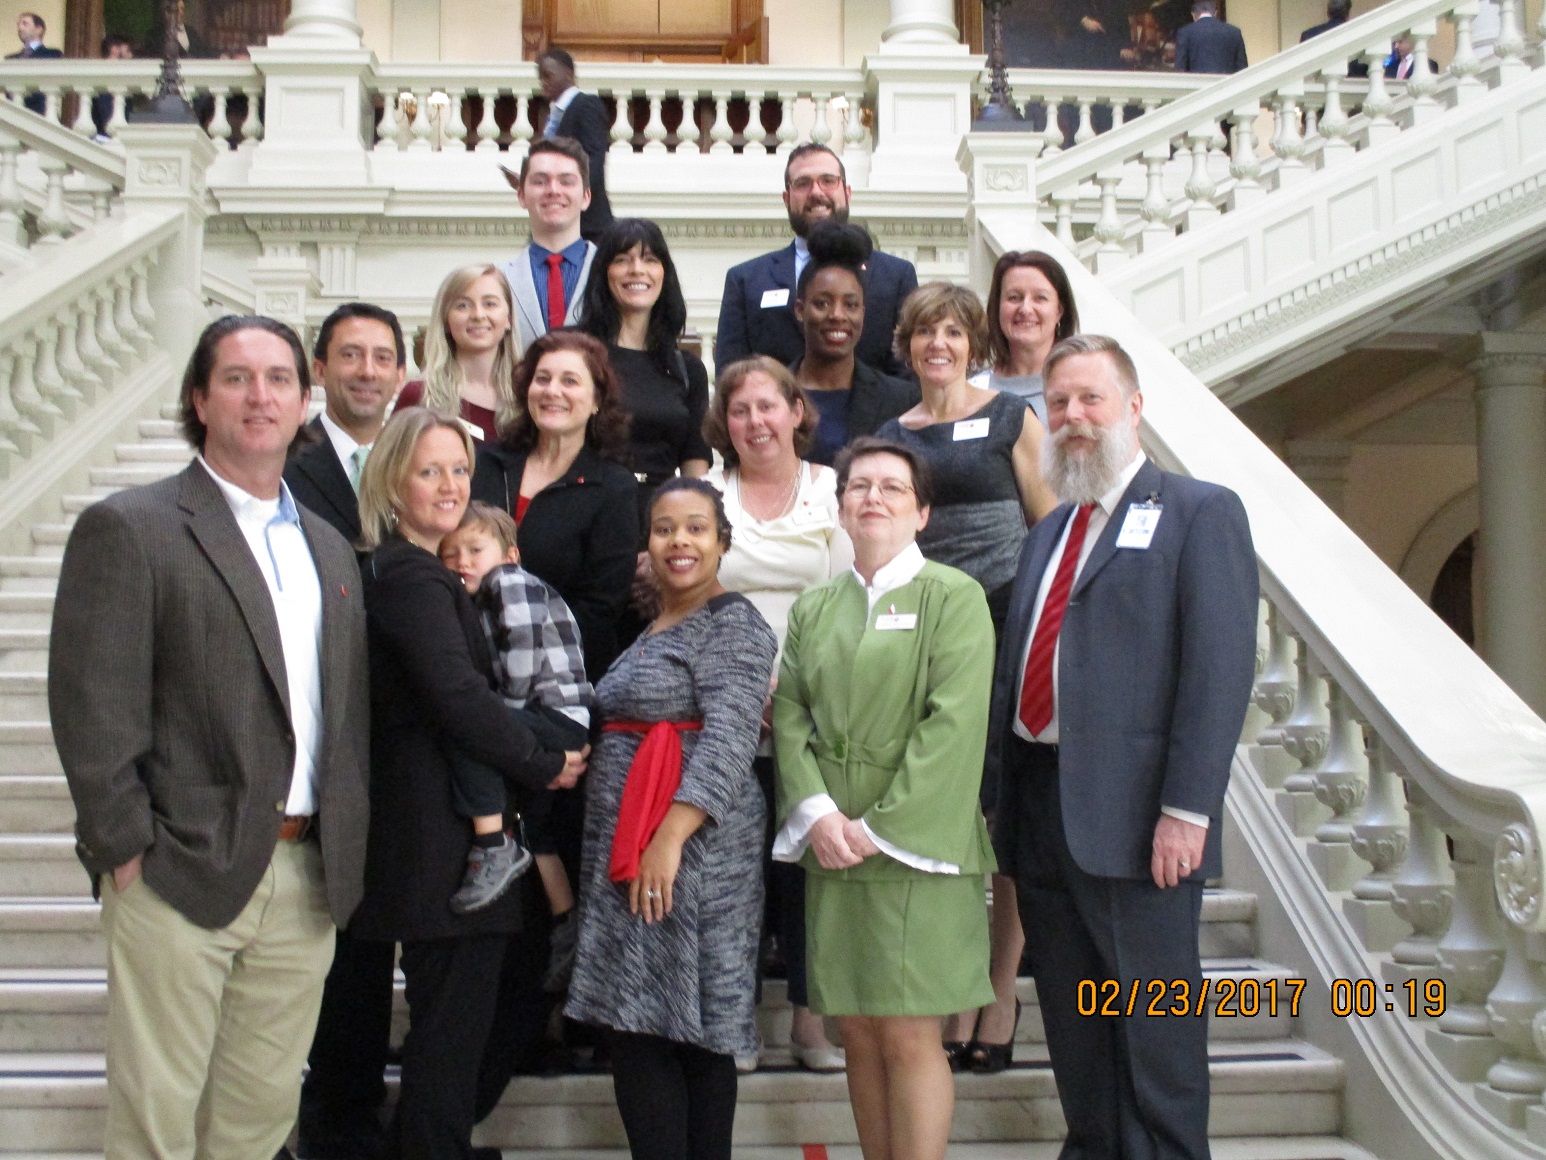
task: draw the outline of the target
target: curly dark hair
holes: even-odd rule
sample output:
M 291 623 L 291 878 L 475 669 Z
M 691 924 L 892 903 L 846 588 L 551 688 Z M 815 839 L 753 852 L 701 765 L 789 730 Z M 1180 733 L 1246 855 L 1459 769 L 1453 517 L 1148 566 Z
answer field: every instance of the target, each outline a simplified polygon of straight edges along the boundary
M 732 540 L 732 527 L 725 508 L 721 491 L 703 478 L 679 476 L 667 480 L 657 488 L 650 500 L 648 511 L 649 522 L 652 522 L 655 509 L 664 496 L 677 492 L 690 492 L 707 497 L 711 502 L 715 516 L 717 535 L 722 549 L 728 553 Z
M 626 466 L 629 461 L 628 429 L 629 417 L 620 406 L 620 387 L 608 359 L 605 346 L 595 337 L 572 328 L 564 328 L 538 337 L 527 349 L 515 372 L 514 385 L 518 414 L 500 433 L 502 444 L 517 450 L 529 450 L 537 444 L 538 432 L 528 413 L 529 392 L 541 360 L 550 353 L 569 351 L 581 356 L 592 379 L 597 411 L 587 422 L 585 440 L 587 446 L 605 458 Z

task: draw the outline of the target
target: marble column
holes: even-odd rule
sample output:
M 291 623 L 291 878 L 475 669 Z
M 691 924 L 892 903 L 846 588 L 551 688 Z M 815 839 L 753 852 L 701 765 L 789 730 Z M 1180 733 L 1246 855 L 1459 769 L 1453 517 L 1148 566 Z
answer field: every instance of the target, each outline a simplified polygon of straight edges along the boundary
M 1477 449 L 1480 520 L 1478 555 L 1484 611 L 1480 652 L 1497 673 L 1538 713 L 1546 716 L 1546 504 L 1541 501 L 1546 492 L 1546 333 L 1486 333 L 1478 335 L 1465 350 L 1473 374 L 1477 416 Z
M 864 59 L 876 106 L 875 147 L 870 160 L 867 189 L 965 194 L 968 184 L 956 157 L 964 135 L 971 130 L 973 91 L 985 63 L 985 56 L 972 54 L 959 38 L 952 0 L 890 0 L 890 21 L 878 50 Z
M 954 17 L 954 3 L 950 0 L 890 0 L 890 21 L 882 36 L 883 43 L 888 46 L 940 44 L 954 44 L 959 42 L 959 34 Z
M 289 15 L 285 23 L 285 38 L 343 47 L 358 47 L 361 43 L 361 27 L 358 21 L 357 0 L 292 0 Z

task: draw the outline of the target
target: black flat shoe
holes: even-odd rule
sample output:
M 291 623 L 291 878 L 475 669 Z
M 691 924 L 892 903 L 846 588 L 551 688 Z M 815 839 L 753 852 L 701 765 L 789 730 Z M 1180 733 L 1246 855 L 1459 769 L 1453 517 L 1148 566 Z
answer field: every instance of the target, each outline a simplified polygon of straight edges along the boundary
M 1009 1041 L 1003 1044 L 984 1043 L 976 1040 L 971 1044 L 963 1065 L 964 1069 L 976 1074 L 997 1074 L 1007 1069 L 1012 1062 L 1015 1038 L 1022 1010 L 1022 1003 L 1016 998 L 1015 1017 Z

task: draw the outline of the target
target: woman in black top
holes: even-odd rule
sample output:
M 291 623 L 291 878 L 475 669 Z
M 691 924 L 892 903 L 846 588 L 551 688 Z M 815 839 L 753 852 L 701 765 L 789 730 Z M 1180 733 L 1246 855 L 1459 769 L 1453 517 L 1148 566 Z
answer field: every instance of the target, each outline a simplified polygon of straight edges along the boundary
M 679 280 L 662 232 L 654 222 L 627 217 L 613 222 L 600 240 L 592 269 L 603 276 L 589 278 L 580 328 L 604 342 L 619 386 L 619 405 L 630 417 L 627 461 L 640 483 L 640 528 L 646 526 L 643 511 L 656 486 L 675 475 L 702 476 L 709 470 L 713 454 L 700 433 L 709 398 L 706 368 L 696 356 L 681 350 L 677 344 L 685 326 L 687 311 Z
M 791 367 L 819 416 L 814 445 L 806 459 L 831 466 L 839 450 L 858 436 L 874 434 L 881 424 L 919 403 L 921 395 L 916 384 L 877 372 L 855 356 L 865 323 L 866 264 L 873 248 L 868 234 L 858 226 L 828 221 L 813 226 L 807 239 L 810 257 L 797 282 L 794 310 L 805 336 L 805 355 Z
M 474 1093 L 495 1010 L 500 966 L 509 936 L 521 928 L 518 891 L 476 912 L 457 916 L 448 905 L 464 874 L 469 823 L 453 810 L 447 744 L 501 771 L 515 789 L 572 788 L 583 767 L 582 755 L 546 751 L 507 710 L 495 687 L 492 658 L 477 614 L 458 577 L 443 566 L 437 554 L 440 540 L 458 525 L 467 503 L 472 439 L 457 421 L 416 406 L 396 413 L 377 438 L 361 483 L 362 542 L 371 553 L 361 566 L 370 660 L 372 760 L 365 896 L 349 928 L 355 939 L 400 943 L 412 1026 L 403 1045 L 401 1093 L 396 1114 L 397 1153 L 417 1157 L 463 1157 L 469 1148 Z

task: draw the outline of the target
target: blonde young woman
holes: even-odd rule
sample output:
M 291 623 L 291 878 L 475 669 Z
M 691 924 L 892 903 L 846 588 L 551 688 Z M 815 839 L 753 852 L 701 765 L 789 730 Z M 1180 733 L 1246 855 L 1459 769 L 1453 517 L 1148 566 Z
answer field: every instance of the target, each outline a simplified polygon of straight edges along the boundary
M 438 289 L 425 339 L 423 377 L 406 383 L 397 400 L 397 409 L 420 405 L 460 418 L 476 443 L 490 442 L 519 412 L 513 389 L 514 370 L 520 358 L 512 325 L 513 305 L 508 281 L 495 265 L 468 265 L 452 271 Z

